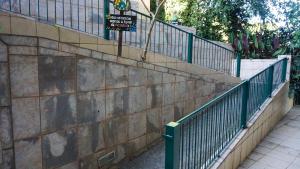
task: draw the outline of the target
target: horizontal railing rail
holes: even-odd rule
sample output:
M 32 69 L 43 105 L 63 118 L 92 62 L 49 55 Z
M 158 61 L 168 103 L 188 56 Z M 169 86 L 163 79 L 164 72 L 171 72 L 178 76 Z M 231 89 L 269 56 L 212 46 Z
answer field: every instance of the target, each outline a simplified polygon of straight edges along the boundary
M 221 154 L 237 135 L 240 131 L 246 128 L 247 124 L 268 98 L 272 96 L 272 92 L 276 90 L 280 85 L 286 81 L 287 63 L 287 57 L 271 65 L 270 66 L 248 80 L 244 81 L 223 94 L 215 98 L 190 114 L 182 118 L 176 122 L 172 122 L 166 125 L 165 141 L 166 143 L 165 169 L 188 169 L 192 168 L 205 169 L 212 165 L 215 160 L 220 157 Z
M 120 12 L 113 8 L 113 3 L 109 0 L 0 0 L 0 10 L 7 11 L 35 18 L 39 21 L 58 25 L 79 31 L 98 36 L 108 40 L 118 40 L 118 31 L 110 31 L 104 28 L 106 24 L 105 19 L 106 15 L 110 14 L 117 14 Z M 154 26 L 150 41 L 149 50 L 152 52 L 164 55 L 186 62 L 201 65 L 201 66 L 216 70 L 229 74 L 231 73 L 231 61 L 234 57 L 234 52 L 231 50 L 216 43 L 199 37 L 189 32 L 174 25 L 157 20 Z M 124 14 L 127 14 L 137 16 L 136 32 L 123 32 L 123 42 L 129 45 L 141 48 L 145 45 L 145 43 L 149 26 L 150 28 L 151 18 L 152 17 L 132 9 Z

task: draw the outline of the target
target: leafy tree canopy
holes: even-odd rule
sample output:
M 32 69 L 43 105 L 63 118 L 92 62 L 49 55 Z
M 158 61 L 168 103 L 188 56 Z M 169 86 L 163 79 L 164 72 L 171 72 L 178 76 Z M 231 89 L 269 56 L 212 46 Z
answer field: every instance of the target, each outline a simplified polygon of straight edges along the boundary
M 215 40 L 231 42 L 236 50 L 243 54 L 244 57 L 257 58 L 265 58 L 274 57 L 280 54 L 291 52 L 293 50 L 298 50 L 300 46 L 300 28 L 300 2 L 296 0 L 174 0 L 186 5 L 185 7 L 181 12 L 179 17 L 183 25 L 195 27 L 198 35 L 204 38 Z M 256 18 L 256 24 L 251 23 L 252 18 Z
M 232 31 L 236 36 L 239 31 L 244 31 L 247 26 L 248 28 L 250 18 L 254 16 L 259 16 L 264 23 L 269 17 L 271 13 L 266 0 L 247 0 L 249 1 L 241 0 L 180 0 L 186 3 L 186 8 L 182 12 L 180 16 L 181 20 L 184 25 L 191 26 L 195 27 L 197 30 L 197 34 L 202 37 L 214 40 L 220 40 L 224 39 L 224 36 L 229 35 Z

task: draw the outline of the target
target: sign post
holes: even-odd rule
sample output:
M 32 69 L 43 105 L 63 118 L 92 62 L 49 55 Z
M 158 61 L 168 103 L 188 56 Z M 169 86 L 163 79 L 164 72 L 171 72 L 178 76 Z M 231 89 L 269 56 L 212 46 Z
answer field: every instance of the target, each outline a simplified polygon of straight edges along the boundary
M 129 31 L 134 32 L 136 31 L 136 27 L 137 17 L 135 16 L 128 15 L 124 15 L 125 11 L 131 10 L 130 9 L 130 1 L 128 0 L 114 0 L 114 8 L 120 11 L 120 14 L 110 14 L 106 16 L 106 28 L 104 29 L 110 30 L 114 30 L 119 32 L 118 45 L 118 56 L 121 56 L 122 54 L 122 47 L 123 35 L 123 31 Z
M 117 54 L 118 57 L 122 55 L 122 47 L 123 35 L 123 31 L 121 30 L 119 30 L 118 46 L 118 56 Z M 124 15 L 124 11 L 120 11 L 120 16 L 123 16 Z

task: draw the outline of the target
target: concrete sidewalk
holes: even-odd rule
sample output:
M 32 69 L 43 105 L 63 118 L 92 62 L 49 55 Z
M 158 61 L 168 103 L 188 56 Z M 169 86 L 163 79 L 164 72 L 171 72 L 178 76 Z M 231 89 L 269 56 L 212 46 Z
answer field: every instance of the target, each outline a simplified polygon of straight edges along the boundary
M 279 122 L 273 130 L 256 148 L 246 160 L 238 169 L 300 169 L 300 106 L 295 106 L 284 118 L 284 119 Z

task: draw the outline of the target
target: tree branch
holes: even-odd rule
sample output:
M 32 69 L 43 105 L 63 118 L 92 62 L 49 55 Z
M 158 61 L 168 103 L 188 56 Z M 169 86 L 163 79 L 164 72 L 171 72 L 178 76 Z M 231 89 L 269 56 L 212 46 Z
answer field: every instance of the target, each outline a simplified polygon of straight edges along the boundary
M 146 59 L 147 52 L 151 37 L 151 35 L 156 19 L 158 13 L 160 9 L 166 1 L 167 0 L 163 0 L 163 2 L 162 0 L 157 8 L 155 13 L 152 17 L 152 18 L 151 22 L 150 27 L 147 33 L 146 43 L 145 44 L 143 53 L 141 57 L 144 62 Z
M 150 15 L 151 17 L 155 15 L 151 12 L 151 11 L 147 6 L 144 1 L 145 0 L 141 0 L 142 3 L 144 7 Z

